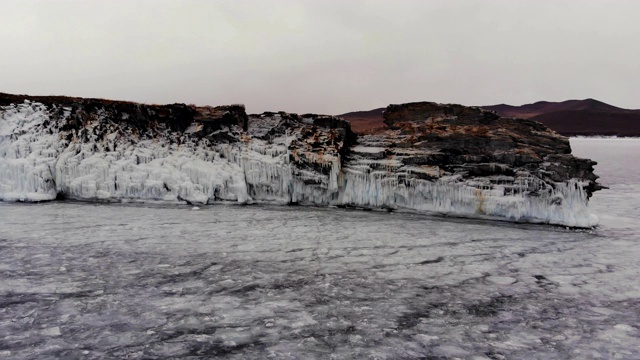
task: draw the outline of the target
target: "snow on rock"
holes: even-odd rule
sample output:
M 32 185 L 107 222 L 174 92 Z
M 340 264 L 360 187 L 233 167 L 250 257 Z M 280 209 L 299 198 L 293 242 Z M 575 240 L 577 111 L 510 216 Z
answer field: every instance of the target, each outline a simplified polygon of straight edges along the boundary
M 385 115 L 388 128 L 356 139 L 347 122 L 335 117 L 310 114 L 267 113 L 247 116 L 242 105 L 218 107 L 197 107 L 178 104 L 158 106 L 90 99 L 47 97 L 31 98 L 0 94 L 0 199 L 4 201 L 46 201 L 61 197 L 91 201 L 157 201 L 207 204 L 218 201 L 245 203 L 263 202 L 346 206 L 405 210 L 461 216 L 491 218 L 590 227 L 597 224 L 597 219 L 587 211 L 589 195 L 600 188 L 592 171 L 593 162 L 572 157 L 566 139 L 533 122 L 515 124 L 479 109 L 428 103 L 391 105 Z

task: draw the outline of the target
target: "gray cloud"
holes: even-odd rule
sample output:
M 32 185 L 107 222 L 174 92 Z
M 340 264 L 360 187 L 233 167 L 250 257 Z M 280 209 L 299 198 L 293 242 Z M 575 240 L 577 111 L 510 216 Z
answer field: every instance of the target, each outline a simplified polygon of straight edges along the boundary
M 203 104 L 245 103 L 249 111 L 280 110 L 307 112 L 337 113 L 374 108 L 391 103 L 424 100 L 469 104 L 524 103 L 535 101 L 593 97 L 623 107 L 640 108 L 640 47 L 635 44 L 640 37 L 640 2 L 607 0 L 567 1 L 514 0 L 374 1 L 318 0 L 300 1 L 118 1 L 5 0 L 0 16 L 0 92 L 54 94 L 110 98 L 156 103 L 181 102 Z

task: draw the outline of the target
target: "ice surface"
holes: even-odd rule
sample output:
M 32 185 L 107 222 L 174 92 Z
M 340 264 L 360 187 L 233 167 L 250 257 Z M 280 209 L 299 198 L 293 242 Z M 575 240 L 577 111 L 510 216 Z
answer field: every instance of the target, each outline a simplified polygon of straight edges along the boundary
M 160 129 L 149 130 L 149 137 L 131 133 L 129 129 L 103 118 L 88 123 L 79 131 L 62 130 L 59 123 L 50 120 L 48 109 L 42 104 L 26 102 L 22 104 L 3 107 L 0 111 L 0 199 L 6 201 L 46 201 L 61 196 L 79 200 L 100 201 L 147 201 L 186 202 L 199 205 L 222 201 L 245 203 L 290 203 L 324 205 L 347 205 L 369 208 L 383 208 L 464 216 L 557 224 L 579 227 L 592 227 L 599 221 L 587 209 L 587 197 L 578 179 L 556 184 L 542 196 L 532 196 L 530 190 L 541 190 L 538 180 L 532 178 L 529 184 L 526 179 L 515 186 L 494 186 L 485 178 L 463 181 L 455 177 L 433 180 L 405 176 L 415 174 L 439 178 L 439 168 L 420 168 L 403 165 L 400 161 L 376 159 L 386 149 L 381 146 L 354 146 L 352 159 L 341 159 L 339 154 L 290 152 L 289 146 L 296 136 L 291 134 L 265 140 L 255 137 L 231 144 L 213 144 L 187 137 L 198 125 L 193 125 L 187 131 L 187 136 Z M 301 168 L 295 164 L 301 156 L 322 170 Z M 255 135 L 265 135 L 265 129 L 259 128 L 248 132 Z
M 590 206 L 594 212 L 598 214 L 601 220 L 601 226 L 613 226 L 630 230 L 628 236 L 633 237 L 633 231 L 638 223 L 638 214 L 640 214 L 640 167 L 635 165 L 640 163 L 640 139 L 626 138 L 615 139 L 607 138 L 571 138 L 572 152 L 581 157 L 590 157 L 598 161 L 596 169 L 601 176 L 600 180 L 603 185 L 609 187 L 610 190 L 599 192 L 590 202 Z
M 638 260 L 640 228 L 630 212 L 639 202 L 624 189 L 640 182 L 604 177 L 615 196 L 607 192 L 596 193 L 592 203 L 598 210 L 609 209 L 600 229 L 577 231 L 556 227 L 428 217 L 418 214 L 357 211 L 309 207 L 205 205 L 195 212 L 192 206 L 157 204 L 106 204 L 67 202 L 36 204 L 0 203 L 0 356 L 12 359 L 164 359 L 168 358 L 285 359 L 483 359 L 568 359 L 639 358 L 640 290 Z

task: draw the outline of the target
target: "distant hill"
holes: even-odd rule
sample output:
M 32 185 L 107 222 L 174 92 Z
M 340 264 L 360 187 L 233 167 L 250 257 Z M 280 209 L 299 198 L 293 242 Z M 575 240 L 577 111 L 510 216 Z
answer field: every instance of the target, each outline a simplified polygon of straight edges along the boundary
M 540 101 L 535 103 L 518 106 L 514 106 L 505 104 L 486 106 L 480 106 L 485 109 L 496 111 L 502 116 L 525 118 L 529 118 L 558 111 L 578 111 L 601 112 L 611 112 L 616 113 L 632 111 L 623 109 L 592 99 L 587 99 L 583 100 L 569 100 L 561 102 L 554 102 Z
M 482 108 L 495 111 L 502 116 L 532 119 L 548 126 L 552 129 L 564 135 L 583 135 L 587 136 L 596 135 L 640 136 L 640 110 L 632 110 L 619 108 L 594 99 L 586 99 L 584 100 L 571 100 L 560 102 L 548 102 L 544 101 L 518 106 L 513 106 L 504 104 L 488 106 L 482 106 Z
M 602 135 L 633 136 L 640 136 L 640 110 L 632 110 L 619 108 L 594 99 L 586 99 L 584 100 L 569 100 L 561 102 L 550 102 L 544 101 L 518 106 L 504 104 L 485 106 L 480 106 L 485 109 L 496 111 L 500 116 L 531 119 L 542 123 L 554 130 L 566 136 L 579 135 L 587 136 Z M 360 111 L 337 115 L 351 121 L 354 132 L 361 132 L 375 127 L 384 126 L 382 114 L 385 108 L 379 108 L 367 111 Z
M 374 128 L 384 126 L 383 119 L 383 111 L 387 108 L 383 107 L 367 111 L 359 111 L 346 113 L 338 116 L 350 121 L 352 130 L 357 133 Z

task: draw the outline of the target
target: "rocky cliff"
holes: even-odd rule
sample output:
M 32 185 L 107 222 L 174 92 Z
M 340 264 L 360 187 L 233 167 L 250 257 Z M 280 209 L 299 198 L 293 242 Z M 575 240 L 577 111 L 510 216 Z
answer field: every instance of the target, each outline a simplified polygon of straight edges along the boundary
M 424 165 L 439 166 L 448 174 L 463 174 L 467 177 L 481 177 L 502 176 L 501 181 L 513 179 L 536 179 L 528 182 L 550 184 L 571 179 L 581 179 L 589 197 L 593 192 L 602 188 L 596 181 L 598 177 L 593 172 L 594 161 L 572 157 L 568 139 L 550 130 L 541 123 L 522 119 L 517 120 L 499 117 L 496 113 L 475 107 L 467 107 L 459 105 L 444 105 L 423 102 L 403 105 L 390 105 L 384 113 L 384 122 L 388 128 L 377 130 L 378 135 L 396 139 L 395 146 L 405 146 L 425 153 L 429 159 L 423 164 L 420 157 L 412 157 L 411 162 Z M 553 187 L 549 185 L 545 188 L 549 190 Z
M 60 198 L 95 201 L 158 201 L 203 204 L 218 202 L 302 204 L 346 206 L 549 223 L 586 227 L 596 225 L 597 219 L 588 212 L 587 204 L 590 194 L 600 188 L 593 173 L 593 161 L 572 157 L 567 139 L 534 121 L 514 121 L 477 108 L 424 102 L 389 106 L 384 114 L 386 126 L 357 138 L 347 121 L 336 117 L 311 114 L 300 115 L 281 112 L 247 115 L 242 105 L 203 107 L 183 105 L 148 105 L 104 100 L 61 97 L 36 97 L 0 94 L 0 199 L 7 201 L 42 201 Z

